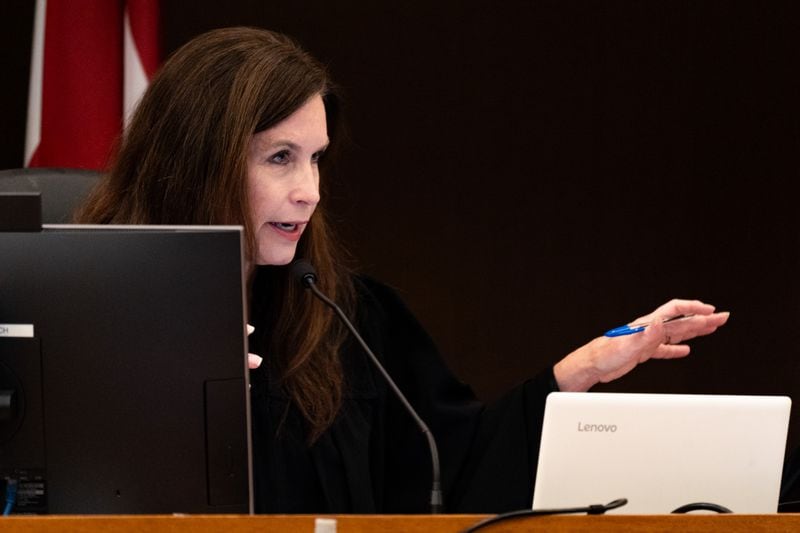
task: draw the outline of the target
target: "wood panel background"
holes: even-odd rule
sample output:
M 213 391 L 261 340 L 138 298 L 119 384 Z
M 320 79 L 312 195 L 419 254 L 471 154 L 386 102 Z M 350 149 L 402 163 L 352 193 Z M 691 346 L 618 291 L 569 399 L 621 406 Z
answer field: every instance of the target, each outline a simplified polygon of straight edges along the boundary
M 597 390 L 788 395 L 800 400 L 798 209 L 793 185 L 798 176 L 800 4 L 789 1 L 503 1 L 453 0 L 397 2 L 248 0 L 164 0 L 164 47 L 169 52 L 204 30 L 243 23 L 291 33 L 331 68 L 346 97 L 351 140 L 328 197 L 351 249 L 363 270 L 395 286 L 439 344 L 452 369 L 488 401 L 605 330 L 628 321 L 672 297 L 701 298 L 733 313 L 729 324 L 712 337 L 693 342 L 693 355 L 684 361 L 650 362 L 628 376 Z M 11 2 L 0 7 L 0 52 L 2 59 L 0 169 L 22 165 L 33 2 Z M 790 431 L 790 447 L 800 442 L 800 422 L 795 414 Z

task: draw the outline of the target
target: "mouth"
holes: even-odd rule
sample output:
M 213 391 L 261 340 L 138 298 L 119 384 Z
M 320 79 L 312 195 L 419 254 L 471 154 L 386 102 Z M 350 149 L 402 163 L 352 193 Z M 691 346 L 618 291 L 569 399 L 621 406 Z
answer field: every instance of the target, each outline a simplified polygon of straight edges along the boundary
M 290 233 L 296 232 L 301 226 L 301 223 L 281 222 L 270 222 L 268 224 L 279 230 Z
M 298 241 L 302 235 L 308 223 L 308 219 L 303 221 L 280 221 L 282 222 L 274 221 L 269 222 L 266 224 L 274 230 L 278 235 L 293 242 Z

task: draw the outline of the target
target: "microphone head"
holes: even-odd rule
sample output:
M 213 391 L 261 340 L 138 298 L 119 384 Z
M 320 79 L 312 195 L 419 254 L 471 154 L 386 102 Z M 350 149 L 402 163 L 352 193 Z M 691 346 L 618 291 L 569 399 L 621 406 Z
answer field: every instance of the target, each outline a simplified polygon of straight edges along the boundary
M 307 288 L 316 282 L 317 278 L 315 271 L 312 265 L 303 259 L 297 259 L 290 266 L 290 274 Z

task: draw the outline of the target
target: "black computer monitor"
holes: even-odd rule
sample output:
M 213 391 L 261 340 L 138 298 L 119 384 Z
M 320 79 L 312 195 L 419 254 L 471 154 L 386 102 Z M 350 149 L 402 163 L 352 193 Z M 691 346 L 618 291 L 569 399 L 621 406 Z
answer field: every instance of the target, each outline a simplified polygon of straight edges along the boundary
M 18 480 L 15 513 L 81 514 L 242 513 L 253 512 L 245 302 L 241 227 L 45 226 L 42 232 L 0 232 L 0 479 Z

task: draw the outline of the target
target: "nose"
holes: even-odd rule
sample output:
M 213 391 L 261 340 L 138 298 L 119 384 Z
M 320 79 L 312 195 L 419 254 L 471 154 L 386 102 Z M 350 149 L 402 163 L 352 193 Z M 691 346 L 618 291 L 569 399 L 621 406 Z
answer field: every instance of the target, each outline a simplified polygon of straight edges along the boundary
M 319 173 L 317 165 L 309 165 L 299 173 L 295 186 L 290 195 L 290 200 L 294 203 L 306 204 L 311 206 L 315 206 L 320 202 L 319 181 Z

